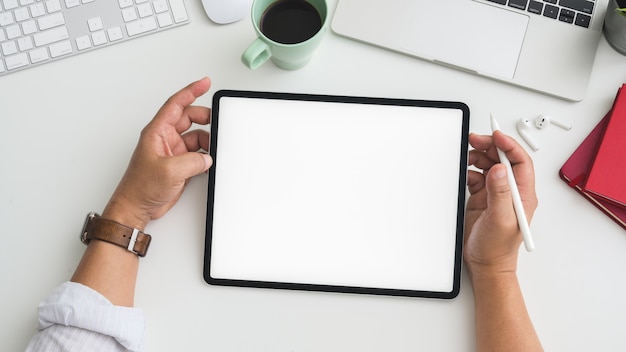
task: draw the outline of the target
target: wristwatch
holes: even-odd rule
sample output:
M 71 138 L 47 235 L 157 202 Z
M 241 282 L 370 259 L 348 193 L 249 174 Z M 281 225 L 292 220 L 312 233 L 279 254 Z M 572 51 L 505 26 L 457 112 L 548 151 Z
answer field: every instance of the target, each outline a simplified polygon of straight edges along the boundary
M 141 257 L 145 257 L 151 241 L 151 236 L 139 230 L 121 224 L 111 220 L 105 219 L 95 212 L 90 212 L 87 217 L 80 235 L 80 239 L 82 243 L 87 244 L 93 239 L 100 240 L 120 246 Z

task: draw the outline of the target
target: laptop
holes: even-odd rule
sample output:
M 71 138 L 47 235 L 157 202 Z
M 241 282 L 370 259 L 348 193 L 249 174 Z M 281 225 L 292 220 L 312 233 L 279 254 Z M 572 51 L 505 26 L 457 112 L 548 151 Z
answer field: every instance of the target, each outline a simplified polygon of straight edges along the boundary
M 579 101 L 585 97 L 598 44 L 601 37 L 608 0 L 445 0 L 339 0 L 332 23 L 333 32 L 343 36 L 475 74 L 491 78 L 568 100 Z

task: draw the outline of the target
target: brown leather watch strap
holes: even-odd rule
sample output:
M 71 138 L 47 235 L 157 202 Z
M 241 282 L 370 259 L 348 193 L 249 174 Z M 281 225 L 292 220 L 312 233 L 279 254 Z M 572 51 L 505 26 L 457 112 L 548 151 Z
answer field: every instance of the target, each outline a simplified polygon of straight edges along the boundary
M 90 213 L 87 218 L 81 236 L 81 241 L 86 244 L 92 239 L 95 239 L 108 242 L 125 248 L 141 257 L 145 257 L 150 244 L 151 236 L 140 231 L 111 220 L 105 219 L 94 213 Z

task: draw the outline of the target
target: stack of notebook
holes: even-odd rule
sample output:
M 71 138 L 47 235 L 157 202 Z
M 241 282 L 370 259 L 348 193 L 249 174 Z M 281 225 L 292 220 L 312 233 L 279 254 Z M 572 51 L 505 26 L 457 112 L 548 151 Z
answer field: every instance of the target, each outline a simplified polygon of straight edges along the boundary
M 571 187 L 577 191 L 621 226 L 626 229 L 626 88 L 626 83 L 619 90 L 612 108 L 591 132 L 560 169 L 560 177 Z

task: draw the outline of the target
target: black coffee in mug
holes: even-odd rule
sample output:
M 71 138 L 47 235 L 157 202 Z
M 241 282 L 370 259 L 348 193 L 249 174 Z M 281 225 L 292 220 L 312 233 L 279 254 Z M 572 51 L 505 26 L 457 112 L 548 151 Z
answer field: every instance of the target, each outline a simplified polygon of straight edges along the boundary
M 315 35 L 322 28 L 322 19 L 315 7 L 305 0 L 278 0 L 267 8 L 261 18 L 260 25 L 261 32 L 270 39 L 276 42 L 284 44 L 295 44 L 306 41 Z

